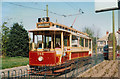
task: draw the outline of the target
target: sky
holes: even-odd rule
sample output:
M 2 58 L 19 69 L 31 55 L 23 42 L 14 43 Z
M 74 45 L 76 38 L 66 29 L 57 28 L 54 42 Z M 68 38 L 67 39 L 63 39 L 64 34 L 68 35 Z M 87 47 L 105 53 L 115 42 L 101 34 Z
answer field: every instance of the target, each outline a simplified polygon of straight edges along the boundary
M 48 5 L 48 9 L 49 11 L 48 16 L 50 17 L 50 21 L 52 22 L 56 22 L 56 19 L 58 23 L 65 25 L 70 27 L 73 23 L 76 17 L 76 20 L 73 26 L 73 28 L 74 28 L 80 31 L 83 31 L 83 28 L 88 27 L 95 31 L 95 36 L 98 32 L 99 37 L 101 37 L 105 35 L 106 33 L 106 31 L 112 32 L 112 12 L 110 11 L 98 13 L 95 13 L 95 5 L 94 1 L 92 2 L 77 2 L 71 1 L 73 2 L 68 2 L 62 1 L 64 2 L 2 2 L 2 22 L 8 21 L 7 22 L 9 27 L 12 27 L 12 24 L 16 22 L 22 22 L 23 25 L 26 30 L 35 29 L 36 27 L 37 19 L 41 17 L 45 17 L 46 15 L 46 11 L 43 10 L 46 10 L 46 5 Z M 118 12 L 116 9 L 115 14 L 115 31 L 119 30 L 118 29 Z M 79 9 L 85 13 L 83 14 L 72 16 L 68 16 L 66 17 L 60 15 L 64 15 L 73 15 L 79 13 Z M 54 14 L 53 14 L 54 13 L 56 13 L 58 14 Z M 51 13 L 49 12 L 53 12 Z

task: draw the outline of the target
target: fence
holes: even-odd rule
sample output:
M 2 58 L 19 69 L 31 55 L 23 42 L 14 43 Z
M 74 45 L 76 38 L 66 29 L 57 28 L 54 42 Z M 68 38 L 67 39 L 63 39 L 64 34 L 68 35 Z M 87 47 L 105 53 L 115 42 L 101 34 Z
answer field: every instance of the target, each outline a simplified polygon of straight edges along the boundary
M 47 66 L 43 67 L 38 67 L 40 68 L 36 69 L 36 73 L 35 71 L 34 74 L 29 72 L 29 69 L 26 68 L 22 69 L 9 71 L 5 72 L 1 72 L 1 78 L 4 79 L 8 78 L 13 79 L 11 78 L 15 79 L 24 78 L 22 79 L 29 78 L 37 78 L 41 79 L 52 78 L 50 79 L 55 78 L 61 78 L 59 77 L 65 78 L 65 79 L 69 77 L 70 78 L 76 77 L 90 68 L 94 66 L 99 63 L 101 63 L 104 59 L 102 54 L 100 54 L 96 55 L 98 56 L 94 55 L 91 57 L 87 57 L 82 59 L 78 59 L 73 62 L 75 63 L 72 63 L 70 67 L 72 67 L 72 69 L 67 69 L 67 68 L 69 64 L 70 63 L 66 63 L 65 65 L 65 69 L 64 72 L 63 72 L 58 75 L 53 75 L 55 76 L 51 75 L 49 75 L 45 72 L 52 69 L 53 71 L 54 69 L 54 67 L 48 68 Z M 43 73 L 42 75 L 37 73 L 41 73 L 42 71 Z

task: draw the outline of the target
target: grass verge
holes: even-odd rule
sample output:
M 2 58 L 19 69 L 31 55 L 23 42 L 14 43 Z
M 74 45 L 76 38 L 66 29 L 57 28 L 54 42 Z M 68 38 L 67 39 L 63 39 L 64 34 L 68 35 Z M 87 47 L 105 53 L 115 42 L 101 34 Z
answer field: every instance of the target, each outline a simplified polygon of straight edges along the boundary
M 2 60 L 2 69 L 11 68 L 13 67 L 24 66 L 28 64 L 29 64 L 29 58 L 25 57 L 3 57 Z

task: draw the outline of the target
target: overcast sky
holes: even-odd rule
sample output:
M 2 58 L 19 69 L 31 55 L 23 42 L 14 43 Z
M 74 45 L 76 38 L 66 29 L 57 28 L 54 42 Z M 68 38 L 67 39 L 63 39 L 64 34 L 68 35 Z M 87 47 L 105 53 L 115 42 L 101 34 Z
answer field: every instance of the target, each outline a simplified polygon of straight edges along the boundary
M 24 26 L 24 28 L 28 30 L 37 28 L 36 27 L 36 25 L 38 17 L 45 17 L 46 15 L 46 11 L 42 11 L 46 9 L 46 5 L 48 5 L 49 10 L 49 14 L 48 14 L 50 18 L 50 21 L 55 22 L 56 22 L 57 19 L 57 22 L 64 25 L 71 26 L 75 18 L 76 17 L 77 17 L 76 21 L 73 26 L 76 29 L 82 31 L 84 27 L 89 27 L 95 31 L 97 32 L 99 31 L 100 38 L 106 34 L 106 31 L 112 32 L 112 13 L 111 11 L 99 13 L 95 13 L 95 7 L 94 2 L 2 2 L 2 21 L 8 21 L 10 26 L 14 23 L 17 22 L 22 22 Z M 115 31 L 119 30 L 118 29 L 118 11 L 115 11 Z M 74 16 L 70 16 L 64 17 L 60 15 L 73 15 L 78 13 L 79 11 L 80 8 L 84 13 L 84 14 Z

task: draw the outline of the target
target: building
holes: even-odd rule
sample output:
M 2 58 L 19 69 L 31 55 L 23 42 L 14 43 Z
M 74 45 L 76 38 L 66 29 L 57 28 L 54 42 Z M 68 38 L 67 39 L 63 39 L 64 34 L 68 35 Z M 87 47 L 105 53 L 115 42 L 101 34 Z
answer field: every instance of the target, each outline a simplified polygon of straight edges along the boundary
M 108 40 L 109 32 L 107 31 L 105 36 L 104 36 L 101 38 L 97 40 L 97 52 L 99 53 L 103 53 L 103 47 L 108 44 Z
M 118 41 L 117 39 L 118 43 L 117 45 L 119 46 L 118 51 L 119 54 L 120 52 L 120 27 L 118 31 L 117 30 L 118 37 Z
M 101 38 L 97 40 L 97 52 L 99 53 L 103 53 L 103 47 L 108 44 L 108 40 L 109 32 L 106 32 L 106 35 Z M 117 44 L 118 45 L 120 46 L 120 29 L 116 32 L 118 33 L 115 33 Z M 119 52 L 120 52 L 120 51 L 119 50 Z
M 120 47 L 120 27 L 118 31 L 117 30 L 118 36 L 118 44 Z

